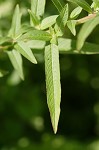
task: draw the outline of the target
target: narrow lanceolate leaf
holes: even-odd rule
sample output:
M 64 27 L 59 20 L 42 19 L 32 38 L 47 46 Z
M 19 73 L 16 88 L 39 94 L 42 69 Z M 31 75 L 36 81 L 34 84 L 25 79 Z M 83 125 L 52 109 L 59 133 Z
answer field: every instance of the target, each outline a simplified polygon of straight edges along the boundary
M 77 51 L 76 48 L 76 40 L 69 39 L 65 38 L 67 39 L 63 38 L 59 38 L 58 41 L 59 52 L 62 54 L 85 54 L 89 55 L 94 54 L 99 54 L 99 45 L 97 44 L 96 44 L 85 42 L 83 47 L 82 47 L 81 51 Z
M 8 37 L 0 37 L 0 45 L 5 44 L 3 43 L 7 43 L 11 44 L 12 40 L 12 38 Z
M 57 132 L 57 128 L 60 114 L 60 107 L 61 95 L 60 78 L 60 72 L 59 61 L 59 57 L 58 46 L 54 45 L 56 44 L 52 44 L 50 45 L 45 47 L 45 65 L 46 81 L 47 97 L 47 101 L 50 113 L 52 125 L 54 130 L 54 134 L 55 133 Z
M 67 23 L 67 25 L 70 30 L 74 36 L 76 35 L 76 31 L 75 26 L 76 28 L 76 22 L 78 21 L 74 20 L 69 20 Z
M 67 1 L 72 2 L 78 5 L 88 12 L 91 13 L 92 13 L 92 10 L 89 4 L 84 0 L 69 0 Z
M 29 40 L 27 43 L 27 44 L 31 49 L 36 50 L 36 52 L 42 51 L 45 47 L 46 43 L 45 41 L 37 40 Z
M 76 19 L 81 12 L 82 11 L 82 7 L 79 6 L 73 10 L 70 15 L 71 20 L 72 19 Z
M 17 5 L 15 9 L 14 15 L 13 16 L 11 28 L 9 33 L 9 37 L 10 36 L 14 38 L 18 36 L 19 35 L 19 31 L 21 27 L 21 16 L 19 8 L 19 5 Z
M 77 49 L 80 50 L 83 46 L 84 43 L 87 38 L 91 33 L 95 27 L 99 24 L 99 15 L 97 16 L 93 19 L 92 19 L 84 24 L 81 29 L 78 35 L 77 42 Z
M 59 15 L 55 15 L 48 17 L 42 20 L 41 25 L 41 30 L 42 30 L 46 29 L 50 27 L 54 24 L 55 24 L 56 20 L 56 19 L 58 16 Z
M 22 25 L 21 29 L 20 30 L 20 37 L 23 33 L 24 34 L 32 30 L 35 30 L 35 28 L 30 26 L 31 25 Z M 18 37 L 16 40 L 17 42 Z
M 23 40 L 28 40 L 26 41 L 31 40 L 37 40 L 50 41 L 52 37 L 50 36 L 52 35 L 47 32 L 39 30 L 30 30 L 30 31 L 26 33 L 19 38 L 20 41 L 20 39 Z
M 57 36 L 62 36 L 64 32 L 64 29 L 66 25 L 68 18 L 68 4 L 66 4 L 60 13 L 59 17 L 56 19 L 55 32 L 56 30 Z
M 37 62 L 33 54 L 31 49 L 28 47 L 27 43 L 23 42 L 24 41 L 20 41 L 14 46 L 16 50 L 20 53 L 26 58 L 30 61 L 35 64 L 37 64 Z
M 45 9 L 46 0 L 31 0 L 31 11 L 37 16 L 43 16 Z
M 40 22 L 40 21 L 36 15 L 30 10 L 28 10 L 28 11 L 30 15 L 30 20 L 31 26 L 35 27 L 38 26 L 39 26 Z
M 60 12 L 63 8 L 65 4 L 64 4 L 63 0 L 51 0 L 58 10 Z
M 10 51 L 7 52 L 7 53 L 12 64 L 14 68 L 17 72 L 19 76 L 20 76 L 23 81 L 24 79 L 24 77 L 22 63 L 22 59 L 21 55 L 18 51 L 14 50 Z

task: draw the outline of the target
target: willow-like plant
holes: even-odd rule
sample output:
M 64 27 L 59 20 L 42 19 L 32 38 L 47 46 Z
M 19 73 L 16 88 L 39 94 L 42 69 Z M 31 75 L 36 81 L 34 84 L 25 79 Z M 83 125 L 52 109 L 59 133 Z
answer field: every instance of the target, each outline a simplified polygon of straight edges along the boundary
M 31 0 L 31 9 L 28 10 L 30 17 L 30 21 L 29 25 L 27 25 L 21 24 L 21 15 L 19 7 L 19 5 L 16 6 L 13 17 L 11 27 L 6 37 L 1 36 L 0 39 L 0 52 L 5 53 L 7 54 L 14 68 L 17 72 L 21 79 L 24 80 L 23 65 L 22 59 L 22 55 L 27 59 L 34 64 L 37 64 L 37 61 L 33 53 L 38 53 L 38 48 L 40 52 L 44 51 L 45 65 L 46 86 L 47 96 L 47 102 L 50 113 L 52 125 L 55 134 L 57 131 L 58 124 L 60 113 L 61 91 L 60 75 L 59 54 L 61 53 L 65 55 L 66 54 L 99 54 L 99 45 L 86 42 L 85 42 L 87 38 L 91 33 L 96 26 L 99 25 L 99 0 L 93 0 L 91 6 L 84 0 L 67 0 L 65 5 L 64 1 L 60 0 L 52 0 L 53 3 L 57 9 L 59 13 L 59 15 L 54 14 L 54 15 L 44 18 L 43 19 L 46 2 L 46 0 Z M 64 33 L 67 27 L 70 31 L 76 38 L 78 40 L 67 39 L 69 38 L 63 38 Z M 75 3 L 77 7 L 70 13 L 69 11 L 69 7 L 68 3 Z M 78 17 L 82 11 L 83 10 L 85 11 L 89 14 L 83 18 L 78 19 Z M 78 34 L 76 34 L 76 26 L 80 24 L 83 24 Z M 6 71 L 0 71 L 0 77 L 1 77 L 6 74 Z M 36 49 L 35 47 L 36 44 Z

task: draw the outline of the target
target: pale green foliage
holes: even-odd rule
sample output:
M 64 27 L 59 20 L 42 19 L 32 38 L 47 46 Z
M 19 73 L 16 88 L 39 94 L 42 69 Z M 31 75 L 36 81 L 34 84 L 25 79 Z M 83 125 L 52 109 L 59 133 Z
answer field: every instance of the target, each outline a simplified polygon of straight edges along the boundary
M 59 38 L 58 41 L 59 52 L 62 54 L 89 54 L 87 55 L 95 54 L 99 54 L 99 45 L 86 42 L 85 43 L 81 50 L 80 51 L 76 50 L 76 40 L 67 39 L 63 38 Z
M 92 10 L 89 4 L 84 0 L 67 0 L 74 3 L 78 5 L 84 9 L 85 10 L 89 12 L 90 13 L 92 13 Z
M 99 0 L 93 0 L 97 6 L 98 8 L 99 6 Z
M 37 62 L 31 50 L 25 42 L 19 41 L 21 42 L 19 42 L 14 46 L 17 51 L 18 51 L 25 57 L 30 61 L 35 64 L 37 64 Z
M 21 26 L 21 15 L 18 4 L 16 7 L 13 15 L 11 27 L 9 32 L 8 33 L 4 38 L 3 33 L 0 32 L 0 52 L 6 52 L 13 66 L 17 73 L 21 78 L 22 79 L 24 79 L 23 68 L 23 66 L 21 54 L 27 59 L 34 64 L 38 63 L 34 55 L 36 52 L 36 54 L 45 52 L 45 67 L 46 81 L 47 97 L 47 101 L 50 113 L 52 125 L 55 133 L 57 132 L 58 123 L 60 114 L 61 89 L 60 78 L 59 54 L 59 53 L 64 54 L 99 54 L 99 45 L 86 42 L 85 42 L 87 38 L 91 33 L 95 27 L 99 24 L 99 0 L 93 0 L 93 2 L 91 6 L 84 0 L 66 0 L 75 4 L 79 6 L 77 7 L 71 11 L 70 16 L 69 13 L 69 7 L 68 3 L 64 4 L 64 0 L 51 0 L 56 7 L 58 9 L 59 13 L 58 15 L 54 14 L 43 19 L 44 15 L 46 0 L 31 0 L 31 11 L 29 8 L 28 10 L 30 17 L 30 24 L 27 25 L 23 23 Z M 67 27 L 68 27 L 73 35 L 76 36 L 76 26 L 82 23 L 83 23 L 85 23 L 84 24 L 80 30 L 79 34 L 77 36 L 77 40 L 74 40 L 62 37 L 67 29 Z M 82 9 L 92 14 L 80 19 L 77 19 L 80 14 L 82 10 Z M 5 76 L 5 71 L 0 70 L 0 76 L 1 78 L 4 74 Z M 19 76 L 15 75 L 16 79 L 20 82 Z
M 67 25 L 70 30 L 75 37 L 76 34 L 76 28 L 75 30 L 76 24 L 76 20 L 69 20 L 67 23 Z
M 51 45 L 45 47 L 45 65 L 46 81 L 47 97 L 47 101 L 50 113 L 52 125 L 54 130 L 54 133 L 58 132 L 57 131 L 58 122 L 60 113 L 60 104 L 61 94 L 60 81 L 60 77 L 59 56 L 58 48 L 55 44 L 51 44 Z
M 44 13 L 46 0 L 31 0 L 31 10 L 35 15 L 39 17 L 39 16 L 43 16 Z
M 50 27 L 51 27 L 54 23 L 55 25 L 56 19 L 58 16 L 59 15 L 54 15 L 49 17 L 48 17 L 42 20 L 40 28 L 42 30 L 46 29 Z
M 35 13 L 34 13 L 30 10 L 28 10 L 28 11 L 30 15 L 30 22 L 33 27 L 38 26 L 39 26 L 40 21 L 39 20 Z
M 12 21 L 11 30 L 10 28 L 9 36 L 13 37 L 11 38 L 15 38 L 19 35 L 19 31 L 21 27 L 21 16 L 19 8 L 19 5 L 17 5 L 15 9 L 15 10 Z
M 19 39 L 20 40 L 37 40 L 50 41 L 51 40 L 51 36 L 50 33 L 44 31 L 38 30 L 30 30 L 30 31 L 22 35 Z
M 18 73 L 22 80 L 24 80 L 24 78 L 22 66 L 22 59 L 21 55 L 18 51 L 14 50 L 10 51 L 7 52 L 7 53 L 12 64 L 14 68 Z
M 61 11 L 58 18 L 57 18 L 56 22 L 55 29 L 57 36 L 62 36 L 64 32 L 64 29 L 66 25 L 68 18 L 68 12 L 69 14 L 68 9 L 68 5 L 67 3 Z
M 99 15 L 97 16 L 93 19 L 90 20 L 83 25 L 78 35 L 77 42 L 77 49 L 80 50 L 84 44 L 84 43 L 86 39 L 93 30 L 99 23 Z
M 72 19 L 76 19 L 81 12 L 82 11 L 82 7 L 79 6 L 77 7 L 71 12 L 70 17 Z
M 51 0 L 58 10 L 60 12 L 63 8 L 65 4 L 64 4 L 63 0 Z

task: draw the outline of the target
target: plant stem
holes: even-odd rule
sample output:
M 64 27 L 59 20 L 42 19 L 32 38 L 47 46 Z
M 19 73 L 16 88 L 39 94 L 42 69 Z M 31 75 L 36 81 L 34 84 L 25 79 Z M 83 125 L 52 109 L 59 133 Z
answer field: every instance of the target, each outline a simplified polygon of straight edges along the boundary
M 0 46 L 0 52 L 1 52 L 8 49 L 10 46 Z
M 94 14 L 91 14 L 87 16 L 77 20 L 77 25 L 82 24 L 88 21 L 88 20 L 92 19 L 96 17 L 96 13 L 92 13 Z

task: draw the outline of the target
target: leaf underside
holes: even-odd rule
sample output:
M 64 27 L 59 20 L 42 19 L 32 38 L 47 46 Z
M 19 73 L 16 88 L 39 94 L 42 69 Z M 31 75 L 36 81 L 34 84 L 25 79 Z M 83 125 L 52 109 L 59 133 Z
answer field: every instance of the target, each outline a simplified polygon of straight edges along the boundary
M 60 78 L 60 74 L 59 59 L 59 55 L 58 46 L 54 45 L 56 44 L 52 44 L 50 45 L 45 47 L 45 65 L 46 81 L 47 97 L 47 103 L 49 108 L 51 119 L 52 124 L 54 132 L 55 133 L 57 132 L 57 128 L 60 114 L 60 109 L 61 93 Z
M 17 51 L 13 49 L 12 51 L 8 51 L 7 53 L 10 60 L 14 68 L 17 72 L 19 76 L 20 76 L 23 81 L 24 79 L 24 77 L 22 63 L 22 59 L 21 54 Z
M 99 25 L 99 15 L 97 16 L 93 19 L 90 20 L 83 25 L 78 35 L 77 42 L 77 49 L 79 50 L 83 47 L 84 43 L 87 38 L 91 33 L 96 26 Z

